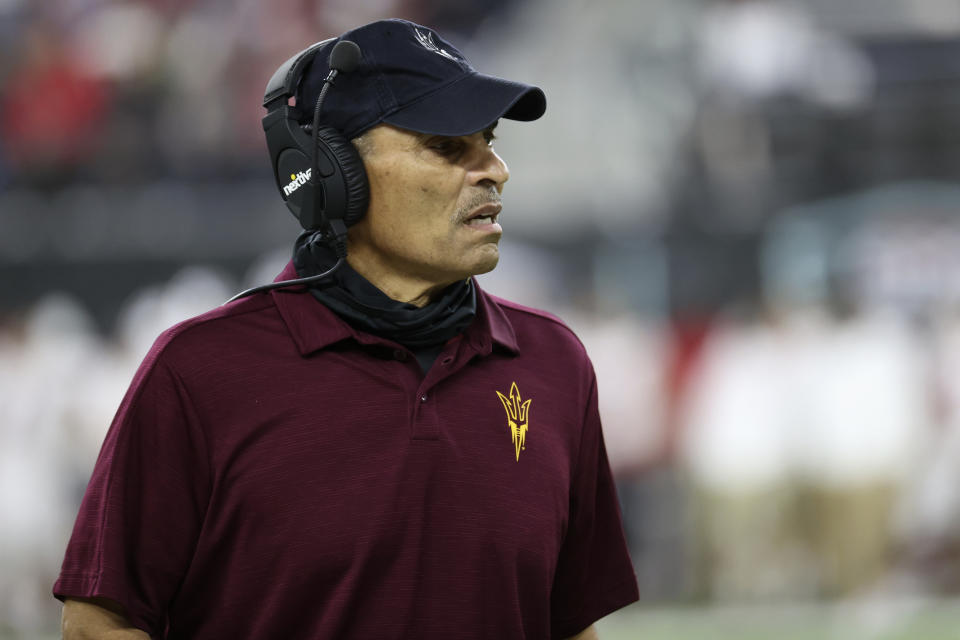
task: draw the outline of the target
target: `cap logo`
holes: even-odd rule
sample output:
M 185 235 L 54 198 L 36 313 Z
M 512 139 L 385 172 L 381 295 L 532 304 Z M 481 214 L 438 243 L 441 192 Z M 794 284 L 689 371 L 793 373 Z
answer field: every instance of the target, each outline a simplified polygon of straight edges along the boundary
M 443 56 L 457 63 L 458 59 L 447 51 L 439 47 L 435 40 L 432 32 L 415 29 L 416 36 L 419 43 L 426 49 Z

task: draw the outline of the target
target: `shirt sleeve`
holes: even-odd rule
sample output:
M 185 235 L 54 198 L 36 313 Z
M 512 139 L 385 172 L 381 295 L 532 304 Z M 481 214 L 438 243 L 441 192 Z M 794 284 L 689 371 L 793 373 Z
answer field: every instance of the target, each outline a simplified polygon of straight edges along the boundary
M 52 589 L 55 597 L 107 597 L 124 605 L 131 623 L 156 637 L 163 633 L 166 623 L 166 611 L 189 565 L 206 508 L 209 492 L 209 466 L 206 446 L 185 386 L 177 374 L 152 352 L 139 369 L 109 429 L 85 493 L 57 582 Z
M 590 389 L 576 467 L 572 480 L 569 523 L 560 554 L 551 597 L 551 635 L 555 638 L 566 638 L 579 633 L 599 619 L 639 598 L 637 581 L 627 549 L 615 487 L 607 458 L 599 416 L 595 376 Z

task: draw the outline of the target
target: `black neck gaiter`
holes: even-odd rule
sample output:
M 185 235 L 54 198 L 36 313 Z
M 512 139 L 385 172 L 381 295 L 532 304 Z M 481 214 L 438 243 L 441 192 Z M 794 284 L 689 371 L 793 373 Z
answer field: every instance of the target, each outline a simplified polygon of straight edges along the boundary
M 423 307 L 393 300 L 345 263 L 334 273 L 329 282 L 313 286 L 310 291 L 318 300 L 356 328 L 392 340 L 413 350 L 420 360 L 421 352 L 432 353 L 431 362 L 448 340 L 461 333 L 471 324 L 476 314 L 476 292 L 472 279 L 464 279 L 448 286 L 437 299 Z M 318 274 L 331 267 L 336 261 L 334 252 L 320 241 L 320 233 L 305 232 L 296 240 L 292 259 L 299 277 L 306 277 Z

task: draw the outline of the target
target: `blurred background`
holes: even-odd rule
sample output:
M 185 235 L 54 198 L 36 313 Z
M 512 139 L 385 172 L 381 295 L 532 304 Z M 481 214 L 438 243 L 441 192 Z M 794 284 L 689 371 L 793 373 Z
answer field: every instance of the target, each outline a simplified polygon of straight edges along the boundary
M 311 0 L 0 0 L 0 638 L 56 638 L 60 606 L 50 595 L 74 516 L 104 434 L 138 363 L 160 331 L 280 272 L 299 229 L 275 192 L 262 135 L 260 98 L 271 72 L 298 49 L 365 22 L 392 15 L 435 26 L 484 71 L 538 84 L 548 95 L 548 113 L 536 124 L 502 122 L 496 147 L 513 169 L 504 197 L 502 261 L 481 283 L 495 293 L 556 312 L 582 336 L 598 372 L 605 432 L 643 600 L 601 622 L 603 638 L 911 638 L 960 638 L 960 3 L 951 0 Z

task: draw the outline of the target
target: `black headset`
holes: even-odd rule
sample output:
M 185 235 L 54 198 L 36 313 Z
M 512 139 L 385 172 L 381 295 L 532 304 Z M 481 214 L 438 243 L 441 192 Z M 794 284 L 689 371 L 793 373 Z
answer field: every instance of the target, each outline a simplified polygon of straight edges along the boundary
M 330 69 L 313 109 L 312 124 L 302 124 L 308 113 L 297 104 L 290 106 L 289 100 L 295 96 L 304 74 L 321 49 L 336 39 L 329 39 L 311 45 L 284 62 L 269 79 L 262 104 L 268 110 L 262 121 L 276 184 L 287 206 L 305 230 L 319 232 L 323 241 L 333 248 L 338 259 L 334 266 L 321 274 L 254 287 L 232 297 L 227 303 L 258 292 L 294 285 L 311 284 L 328 277 L 345 262 L 347 251 L 347 228 L 360 220 L 366 213 L 369 201 L 369 184 L 364 166 L 356 147 L 336 128 L 319 126 L 322 105 L 328 91 L 339 73 L 349 73 L 355 69 L 362 57 L 359 47 L 351 41 L 341 40 L 332 47 L 328 65 Z
M 269 111 L 262 120 L 276 184 L 287 206 L 305 230 L 319 230 L 334 240 L 340 235 L 345 243 L 346 228 L 356 223 L 365 215 L 369 200 L 369 187 L 363 163 L 354 145 L 335 128 L 319 126 L 321 106 L 338 73 L 350 73 L 360 61 L 361 53 L 356 43 L 341 40 L 332 48 L 329 64 L 330 70 L 313 110 L 312 125 L 302 124 L 308 113 L 300 105 L 290 106 L 289 99 L 294 97 L 306 71 L 319 51 L 335 39 L 330 39 L 314 44 L 293 56 L 277 69 L 267 84 L 262 105 Z

